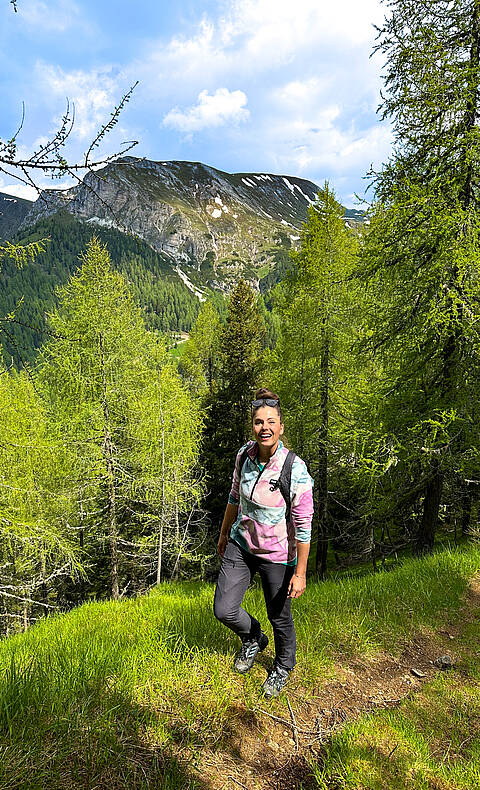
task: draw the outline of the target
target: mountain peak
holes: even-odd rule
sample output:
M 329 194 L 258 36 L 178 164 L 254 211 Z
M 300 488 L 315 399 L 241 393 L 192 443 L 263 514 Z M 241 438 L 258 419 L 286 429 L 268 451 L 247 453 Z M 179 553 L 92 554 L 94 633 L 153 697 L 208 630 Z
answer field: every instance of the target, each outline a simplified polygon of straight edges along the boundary
M 159 253 L 182 277 L 191 288 L 199 293 L 206 286 L 222 289 L 228 288 L 242 275 L 255 284 L 273 268 L 279 253 L 298 243 L 302 224 L 306 219 L 308 207 L 314 200 L 319 188 L 313 182 L 293 176 L 265 173 L 228 173 L 200 162 L 180 161 L 158 161 L 130 156 L 125 156 L 86 176 L 82 183 L 67 190 L 44 190 L 22 222 L 23 228 L 33 225 L 38 219 L 52 215 L 62 208 L 83 222 L 111 227 L 137 235 Z

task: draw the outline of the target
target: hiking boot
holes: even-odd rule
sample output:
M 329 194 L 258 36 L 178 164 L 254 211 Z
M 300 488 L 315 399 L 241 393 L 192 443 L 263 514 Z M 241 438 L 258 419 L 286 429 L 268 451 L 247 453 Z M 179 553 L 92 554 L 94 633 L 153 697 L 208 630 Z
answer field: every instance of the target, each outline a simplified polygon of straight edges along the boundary
M 264 682 L 262 686 L 264 696 L 268 699 L 274 697 L 278 697 L 288 680 L 289 675 L 289 671 L 278 666 L 274 665 L 267 678 Z
M 248 672 L 251 668 L 253 666 L 256 655 L 267 647 L 269 641 L 267 636 L 262 632 L 258 640 L 252 639 L 244 641 L 240 650 L 235 657 L 233 667 L 235 671 L 242 674 Z

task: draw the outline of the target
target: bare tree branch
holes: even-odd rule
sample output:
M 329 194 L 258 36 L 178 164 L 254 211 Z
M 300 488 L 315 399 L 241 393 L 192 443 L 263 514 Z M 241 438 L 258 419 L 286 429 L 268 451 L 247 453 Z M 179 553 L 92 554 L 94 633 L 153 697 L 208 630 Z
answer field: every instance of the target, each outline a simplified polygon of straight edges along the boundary
M 138 79 L 122 97 L 119 103 L 114 109 L 108 121 L 102 125 L 90 144 L 81 161 L 73 162 L 68 162 L 63 154 L 63 150 L 74 126 L 75 120 L 75 105 L 66 98 L 66 108 L 59 127 L 50 139 L 26 158 L 17 157 L 17 144 L 18 136 L 23 127 L 25 118 L 25 106 L 22 101 L 22 118 L 19 126 L 11 138 L 5 141 L 0 139 L 0 170 L 24 184 L 35 188 L 40 195 L 42 193 L 34 181 L 32 173 L 40 170 L 47 174 L 53 179 L 60 179 L 67 175 L 84 174 L 107 164 L 124 155 L 139 142 L 135 140 L 121 142 L 121 150 L 97 160 L 90 159 L 93 149 L 98 147 L 101 142 L 117 123 L 121 112 L 130 99 L 134 89 L 138 84 Z M 15 169 L 19 170 L 23 175 L 18 174 Z

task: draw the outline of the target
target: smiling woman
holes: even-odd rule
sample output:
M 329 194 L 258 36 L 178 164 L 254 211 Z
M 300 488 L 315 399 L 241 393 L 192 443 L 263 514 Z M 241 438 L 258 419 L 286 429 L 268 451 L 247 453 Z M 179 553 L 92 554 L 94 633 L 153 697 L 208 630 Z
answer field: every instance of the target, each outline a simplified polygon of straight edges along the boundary
M 280 438 L 285 430 L 278 395 L 262 388 L 252 403 L 252 428 L 255 441 L 249 441 L 237 453 L 232 484 L 218 543 L 218 551 L 222 559 L 214 600 L 214 615 L 241 638 L 242 645 L 234 660 L 234 669 L 242 674 L 251 669 L 257 654 L 267 647 L 268 639 L 261 629 L 260 623 L 241 607 L 244 595 L 256 571 L 260 575 L 269 619 L 273 629 L 275 645 L 275 661 L 262 689 L 267 698 L 279 695 L 296 663 L 296 636 L 291 610 L 291 599 L 300 597 L 306 586 L 306 568 L 309 551 L 313 505 L 312 491 L 313 481 L 308 472 L 304 461 L 286 448 Z

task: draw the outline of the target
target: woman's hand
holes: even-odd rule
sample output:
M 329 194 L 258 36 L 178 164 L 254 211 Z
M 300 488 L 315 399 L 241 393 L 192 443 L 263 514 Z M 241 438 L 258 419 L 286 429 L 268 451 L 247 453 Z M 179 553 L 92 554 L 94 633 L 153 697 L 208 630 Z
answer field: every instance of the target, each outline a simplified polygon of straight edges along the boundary
M 291 579 L 289 586 L 288 593 L 288 597 L 293 598 L 299 598 L 303 593 L 306 587 L 306 576 L 298 576 L 294 574 Z
M 226 508 L 221 527 L 217 547 L 218 554 L 223 557 L 229 538 L 231 528 L 237 517 L 238 513 L 238 504 L 227 503 Z
M 218 540 L 217 547 L 218 554 L 222 557 L 223 557 L 226 547 L 228 540 L 228 535 L 227 535 L 222 532 L 221 532 Z

